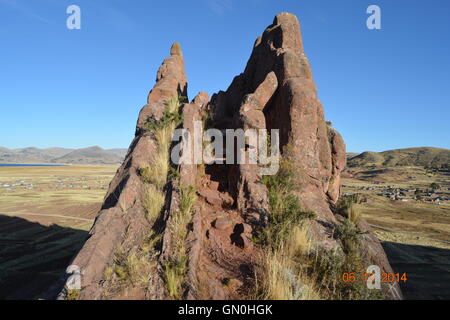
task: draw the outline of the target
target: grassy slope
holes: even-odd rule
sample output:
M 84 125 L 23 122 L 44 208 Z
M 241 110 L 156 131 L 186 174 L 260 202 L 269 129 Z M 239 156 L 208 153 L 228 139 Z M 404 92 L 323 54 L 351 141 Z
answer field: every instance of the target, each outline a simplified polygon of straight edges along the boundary
M 365 152 L 350 159 L 348 163 L 349 167 L 364 166 L 439 166 L 450 163 L 450 150 L 446 149 L 433 148 L 429 147 L 425 147 L 421 148 L 412 148 L 391 150 L 378 153 L 376 152 Z

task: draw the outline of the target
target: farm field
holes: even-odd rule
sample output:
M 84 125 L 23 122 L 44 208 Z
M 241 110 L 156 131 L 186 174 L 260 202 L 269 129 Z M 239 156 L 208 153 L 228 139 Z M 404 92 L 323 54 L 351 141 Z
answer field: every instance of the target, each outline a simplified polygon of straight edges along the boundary
M 44 298 L 45 291 L 62 273 L 72 258 L 84 244 L 95 217 L 100 208 L 109 183 L 116 171 L 117 166 L 66 166 L 62 167 L 0 167 L 0 299 L 31 299 Z
M 49 285 L 57 279 L 85 241 L 96 214 L 99 210 L 109 183 L 116 171 L 117 166 L 67 166 L 63 167 L 0 167 L 0 299 L 31 299 L 44 298 Z M 382 242 L 395 272 L 408 272 L 408 282 L 401 286 L 407 299 L 449 299 L 450 267 L 450 201 L 432 202 L 412 200 L 412 192 L 404 194 L 405 201 L 393 200 L 382 194 L 386 190 L 401 188 L 420 188 L 425 190 L 433 181 L 440 184 L 440 196 L 449 195 L 450 180 L 448 176 L 437 173 L 432 174 L 419 167 L 398 167 L 377 170 L 368 174 L 366 168 L 352 168 L 343 175 L 343 194 L 361 194 L 368 202 L 356 205 Z
M 375 170 L 355 167 L 346 170 L 343 181 L 343 194 L 360 194 L 366 201 L 356 206 L 361 213 L 363 218 L 368 221 L 377 236 L 381 240 L 390 262 L 395 272 L 408 272 L 408 281 L 401 285 L 405 297 L 409 299 L 450 299 L 450 201 L 446 200 L 438 201 L 431 201 L 437 198 L 447 198 L 450 194 L 450 176 L 440 172 L 430 172 L 420 167 L 403 167 L 379 168 Z M 414 200 L 414 189 L 427 190 L 432 183 L 438 183 L 440 187 L 430 197 L 424 196 L 422 200 Z M 402 196 L 397 196 L 395 192 L 400 192 Z

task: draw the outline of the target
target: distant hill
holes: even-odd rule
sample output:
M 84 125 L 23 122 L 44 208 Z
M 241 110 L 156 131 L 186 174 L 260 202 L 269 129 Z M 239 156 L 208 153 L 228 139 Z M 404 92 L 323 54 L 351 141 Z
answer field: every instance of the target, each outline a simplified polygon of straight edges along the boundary
M 113 152 L 109 152 L 99 147 L 88 147 L 90 148 L 78 149 L 73 151 L 61 157 L 55 159 L 51 162 L 61 163 L 76 164 L 82 163 L 97 164 L 108 164 L 119 163 L 123 161 L 123 157 L 119 156 Z
M 347 152 L 346 154 L 347 158 L 347 160 L 348 160 L 360 154 L 358 153 Z
M 114 148 L 116 149 L 112 149 L 104 150 L 109 153 L 117 156 L 123 159 L 124 159 L 128 150 L 127 149 L 119 148 Z
M 0 146 L 0 163 L 35 164 L 50 164 L 54 163 L 67 164 L 120 164 L 126 155 L 127 149 L 113 149 L 105 150 L 97 146 L 88 148 L 78 149 L 54 148 L 41 149 L 32 147 L 28 148 L 14 149 L 8 149 Z
M 450 164 L 450 150 L 430 147 L 422 147 L 418 148 L 412 148 L 391 150 L 382 152 L 365 152 L 349 158 L 348 163 L 348 167 L 367 166 L 374 166 L 378 167 L 382 166 L 386 167 L 399 166 L 435 166 L 439 167 L 445 164 Z

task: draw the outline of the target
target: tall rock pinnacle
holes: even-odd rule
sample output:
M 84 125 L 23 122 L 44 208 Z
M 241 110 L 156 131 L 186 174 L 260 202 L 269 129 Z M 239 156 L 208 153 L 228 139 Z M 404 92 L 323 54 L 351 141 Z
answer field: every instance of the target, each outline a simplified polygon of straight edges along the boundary
M 90 299 L 96 299 L 105 298 L 101 283 L 104 276 L 103 272 L 115 257 L 117 250 L 126 238 L 127 246 L 135 246 L 142 242 L 146 232 L 151 226 L 146 218 L 146 214 L 142 202 L 144 190 L 144 185 L 140 176 L 140 169 L 154 165 L 152 155 L 156 152 L 157 144 L 154 137 L 147 131 L 143 129 L 149 119 L 159 120 L 162 116 L 165 109 L 165 104 L 168 99 L 182 95 L 187 96 L 187 85 L 184 67 L 184 61 L 179 44 L 175 43 L 171 49 L 171 56 L 165 59 L 158 71 L 155 87 L 149 93 L 147 103 L 141 110 L 138 118 L 136 135 L 130 146 L 125 159 L 109 186 L 102 209 L 99 213 L 90 232 L 90 237 L 84 246 L 75 258 L 72 264 L 80 267 L 82 271 L 82 285 L 81 298 Z M 139 297 L 145 298 L 145 295 Z
M 152 90 L 150 92 L 147 99 L 147 105 L 143 107 L 139 115 L 137 123 L 137 129 L 140 130 L 151 117 L 158 119 L 161 117 L 164 110 L 164 102 L 168 99 L 172 98 L 174 94 L 177 96 L 187 96 L 187 81 L 184 66 L 184 60 L 180 44 L 176 42 L 172 46 L 170 50 L 170 56 L 166 58 L 157 72 L 156 83 Z
M 343 240 L 335 233 L 339 226 L 353 226 L 363 232 L 357 251 L 385 272 L 393 272 L 381 246 L 364 220 L 351 222 L 341 214 L 337 205 L 341 191 L 340 175 L 346 165 L 346 152 L 343 137 L 325 122 L 323 106 L 318 98 L 309 63 L 304 51 L 298 18 L 290 13 L 280 13 L 256 41 L 244 72 L 235 77 L 226 91 L 221 91 L 209 98 L 206 93 L 200 93 L 190 102 L 186 102 L 187 86 L 183 54 L 179 43 L 174 43 L 157 73 L 156 82 L 139 114 L 135 135 L 125 160 L 110 184 L 104 203 L 90 232 L 90 237 L 71 263 L 81 270 L 81 299 L 221 299 L 274 298 L 267 290 L 262 295 L 255 276 L 263 263 L 261 258 L 276 257 L 280 250 L 278 242 L 290 235 L 294 223 L 301 219 L 308 219 L 309 239 L 317 252 L 336 253 L 343 259 L 349 256 Z M 176 127 L 181 128 L 193 135 L 198 122 L 203 123 L 204 129 L 213 128 L 220 132 L 229 129 L 279 129 L 282 158 L 295 173 L 295 185 L 284 200 L 299 201 L 275 218 L 273 186 L 263 180 L 260 164 L 172 164 L 168 157 L 172 147 L 169 138 Z M 292 279 L 294 264 L 285 264 L 278 275 L 294 291 L 289 298 L 300 298 L 304 284 L 301 279 Z M 401 298 L 399 287 L 395 285 L 388 291 L 384 291 L 385 298 L 396 299 Z M 280 229 L 269 229 L 283 220 L 283 214 L 294 216 Z M 254 146 L 249 143 L 244 149 L 246 155 Z

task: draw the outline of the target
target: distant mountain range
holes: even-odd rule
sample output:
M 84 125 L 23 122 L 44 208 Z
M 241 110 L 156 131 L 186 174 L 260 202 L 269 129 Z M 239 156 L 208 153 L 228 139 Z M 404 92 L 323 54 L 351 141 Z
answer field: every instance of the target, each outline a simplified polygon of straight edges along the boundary
M 103 149 L 97 146 L 79 149 L 55 148 L 40 149 L 32 147 L 19 149 L 8 149 L 0 146 L 0 163 L 31 164 L 118 164 L 122 163 L 127 153 L 127 149 L 118 148 L 114 149 Z M 444 164 L 450 164 L 450 150 L 430 147 L 399 149 L 380 152 L 347 153 L 348 167 L 367 166 L 440 166 Z
M 53 148 L 41 149 L 32 147 L 19 149 L 8 149 L 0 146 L 0 163 L 29 164 L 121 164 L 125 156 L 128 149 L 110 149 L 106 150 L 96 146 L 79 149 Z
M 446 164 L 450 164 L 450 150 L 446 149 L 427 147 L 422 147 L 418 148 L 411 148 L 391 150 L 382 152 L 366 152 L 359 154 L 347 154 L 348 160 L 348 167 L 369 166 L 374 166 L 378 167 L 382 166 L 386 167 L 399 166 L 423 166 L 440 167 Z

